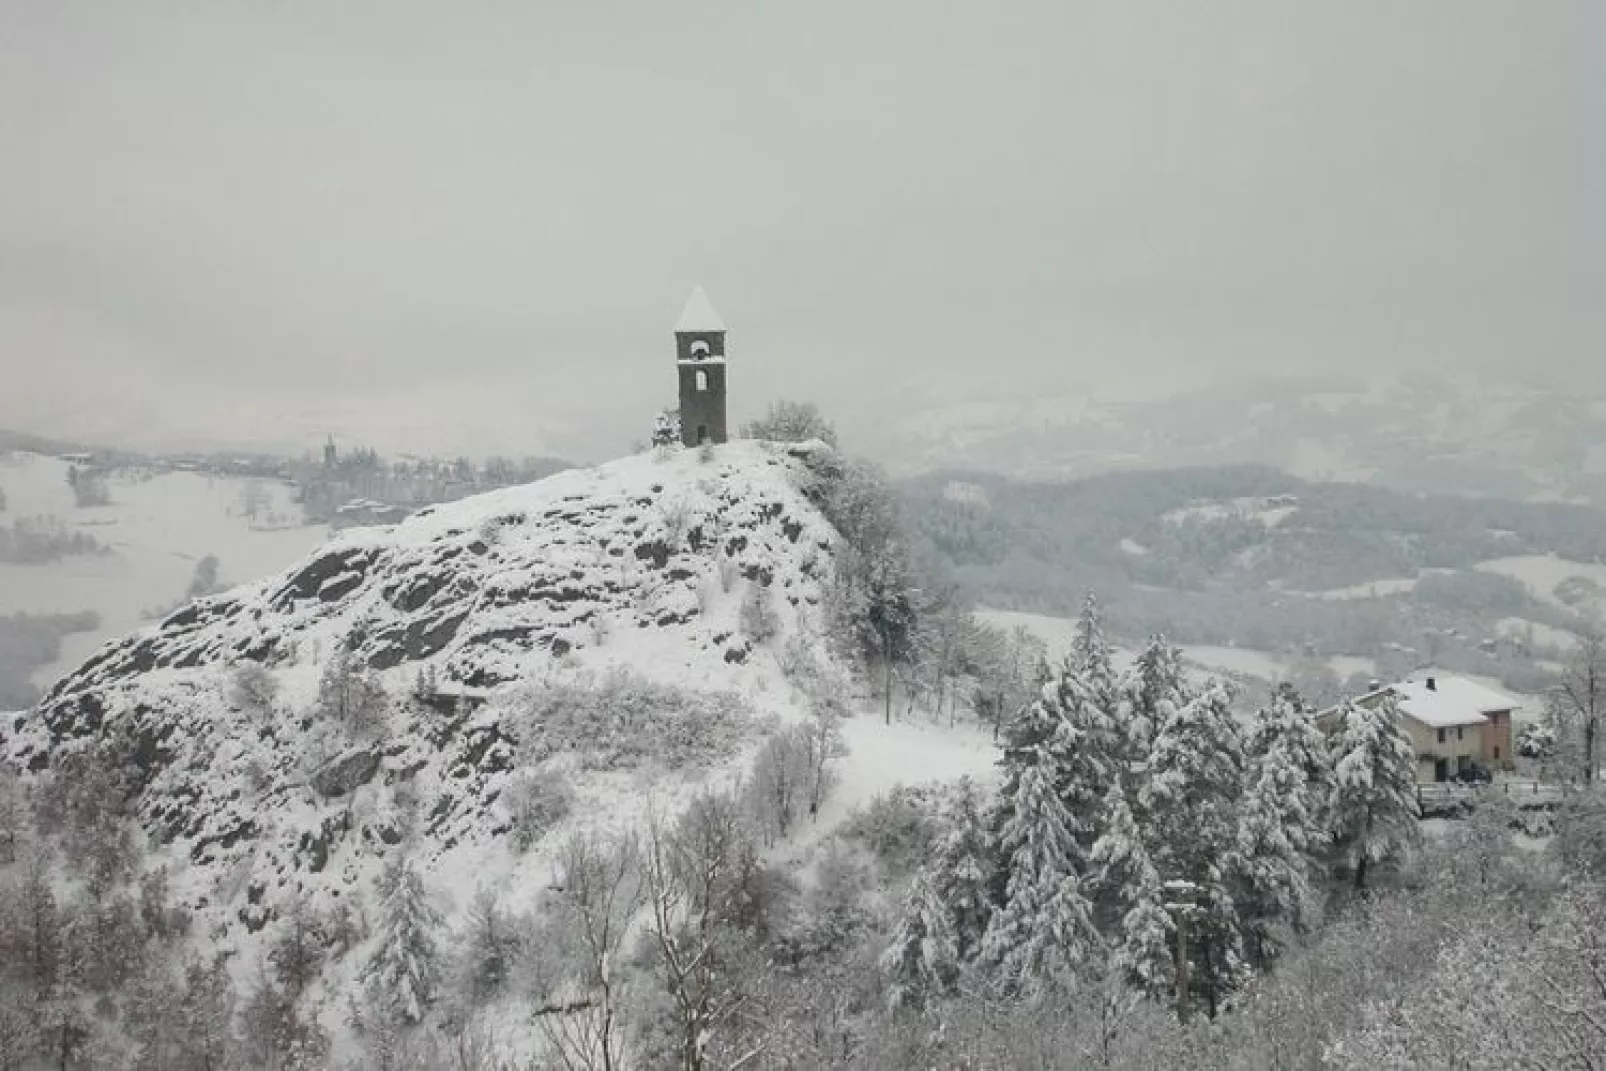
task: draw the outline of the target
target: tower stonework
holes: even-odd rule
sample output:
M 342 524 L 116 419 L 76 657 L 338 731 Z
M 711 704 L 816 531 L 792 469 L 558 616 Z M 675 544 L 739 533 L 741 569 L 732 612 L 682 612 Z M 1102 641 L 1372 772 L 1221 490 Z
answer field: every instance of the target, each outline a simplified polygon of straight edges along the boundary
M 727 408 L 726 327 L 700 286 L 693 291 L 675 328 L 676 354 L 679 382 L 679 408 L 682 443 L 687 446 L 696 446 L 706 442 L 723 443 L 727 441 Z

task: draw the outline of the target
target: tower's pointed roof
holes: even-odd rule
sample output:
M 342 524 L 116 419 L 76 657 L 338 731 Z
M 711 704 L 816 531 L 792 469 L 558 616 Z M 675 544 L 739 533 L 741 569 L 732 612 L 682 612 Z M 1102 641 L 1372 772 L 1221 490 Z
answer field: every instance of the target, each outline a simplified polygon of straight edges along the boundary
M 696 286 L 692 293 L 675 328 L 675 332 L 706 332 L 727 330 L 725 325 L 701 286 Z

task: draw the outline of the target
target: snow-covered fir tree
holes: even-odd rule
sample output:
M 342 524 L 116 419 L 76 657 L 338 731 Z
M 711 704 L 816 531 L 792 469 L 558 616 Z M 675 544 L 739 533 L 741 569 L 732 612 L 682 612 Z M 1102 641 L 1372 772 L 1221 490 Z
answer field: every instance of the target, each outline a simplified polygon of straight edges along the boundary
M 1054 739 L 1062 719 L 1060 710 L 1049 698 L 1052 694 L 1049 682 L 1052 678 L 1051 672 L 1049 678 L 1040 683 L 1035 700 L 1026 704 L 1006 722 L 1003 735 L 1001 764 L 1005 773 L 1005 796 L 1012 794 L 1011 783 L 1025 766 L 1034 762 L 1036 754 Z
M 1165 909 L 1162 884 L 1133 815 L 1123 784 L 1116 782 L 1105 796 L 1101 833 L 1090 854 L 1097 918 L 1111 945 L 1111 965 L 1121 978 L 1152 997 L 1163 997 L 1174 988 L 1173 921 Z
M 1056 783 L 1056 766 L 1048 750 L 1040 747 L 1023 758 L 1010 786 L 999 838 L 999 854 L 1006 878 L 1003 900 L 983 939 L 982 958 L 997 968 L 1001 985 L 1008 992 L 1035 998 L 1073 985 L 1099 953 L 1101 942 L 1092 920 L 1091 906 L 1083 890 L 1085 863 Z
M 440 976 L 440 957 L 435 936 L 442 924 L 441 916 L 430 903 L 421 877 L 409 862 L 399 859 L 388 867 L 380 885 L 384 893 L 377 943 L 365 966 L 363 976 L 376 1007 L 403 1022 L 418 1023 L 437 992 Z
M 1370 706 L 1347 702 L 1341 712 L 1339 726 L 1331 740 L 1333 784 L 1327 810 L 1332 841 L 1339 863 L 1352 872 L 1354 889 L 1364 891 L 1370 866 L 1406 855 L 1419 841 L 1419 809 L 1415 787 L 1415 757 L 1411 742 L 1403 729 L 1397 705 L 1389 696 Z
M 1142 809 L 1149 821 L 1161 864 L 1185 864 L 1210 851 L 1217 851 L 1233 841 L 1235 810 L 1242 781 L 1241 737 L 1230 709 L 1230 694 L 1225 686 L 1214 681 L 1195 698 L 1179 706 L 1171 706 L 1165 720 L 1158 726 L 1140 793 Z
M 1282 752 L 1277 762 L 1303 771 L 1305 784 L 1302 801 L 1313 822 L 1319 823 L 1331 783 L 1332 773 L 1328 740 L 1316 724 L 1313 712 L 1307 710 L 1299 696 L 1290 685 L 1283 683 L 1274 688 L 1269 701 L 1257 711 L 1247 736 L 1245 746 L 1246 760 L 1251 763 L 1262 761 L 1274 749 Z
M 1238 819 L 1236 842 L 1229 857 L 1228 869 L 1246 955 L 1251 966 L 1264 969 L 1282 949 L 1276 933 L 1284 925 L 1296 931 L 1306 929 L 1311 913 L 1310 857 L 1304 848 L 1310 829 L 1298 815 L 1299 805 L 1287 806 L 1302 795 L 1302 782 L 1288 783 L 1300 773 L 1265 761 L 1252 767 Z
M 990 890 L 994 883 L 997 865 L 992 852 L 981 793 L 969 778 L 962 778 L 945 813 L 946 827 L 937 842 L 931 863 L 931 881 L 935 893 L 947 909 L 957 952 L 961 961 L 969 960 L 977 953 L 993 912 Z
M 1154 636 L 1121 680 L 1122 724 L 1133 752 L 1139 755 L 1145 754 L 1154 735 L 1171 714 L 1189 700 L 1189 690 L 1183 672 L 1180 651 L 1166 642 L 1163 636 Z
M 1281 925 L 1301 933 L 1311 922 L 1312 900 L 1311 879 L 1315 856 L 1324 849 L 1327 835 L 1324 813 L 1331 782 L 1326 741 L 1291 689 L 1284 685 L 1275 689 L 1268 704 L 1259 710 L 1249 734 L 1242 805 L 1239 814 L 1237 836 L 1229 868 L 1249 962 L 1257 968 L 1267 966 L 1280 950 L 1275 935 Z
M 1055 768 L 1055 782 L 1064 803 L 1072 833 L 1084 853 L 1096 838 L 1104 794 L 1121 769 L 1127 749 L 1116 733 L 1114 721 L 1084 677 L 1068 663 L 1043 690 L 1040 704 L 1053 714 L 1054 731 L 1045 748 Z
M 1070 660 L 1073 667 L 1081 676 L 1100 707 L 1107 712 L 1113 712 L 1118 696 L 1118 679 L 1113 666 L 1111 649 L 1105 634 L 1096 596 L 1090 592 L 1086 597 L 1074 631 L 1070 651 Z
M 898 920 L 887 948 L 880 958 L 880 965 L 886 976 L 889 1002 L 894 1009 L 923 1010 L 929 1000 L 947 993 L 959 974 L 959 951 L 949 916 L 950 908 L 938 894 L 926 870 L 922 868 L 916 874 L 905 897 Z
M 1213 1014 L 1224 996 L 1242 983 L 1244 970 L 1238 920 L 1224 869 L 1237 840 L 1237 807 L 1242 783 L 1241 738 L 1230 710 L 1230 694 L 1225 685 L 1214 681 L 1181 707 L 1172 707 L 1156 732 L 1139 798 L 1154 863 L 1162 881 L 1189 880 L 1199 889 L 1190 945 L 1190 985 Z
M 1022 770 L 1046 760 L 1054 784 L 1065 805 L 1068 826 L 1083 852 L 1092 845 L 1104 792 L 1120 767 L 1124 748 L 1116 735 L 1113 721 L 1075 665 L 1074 658 L 1067 658 L 1041 687 L 1037 699 L 1025 707 L 1008 726 L 1001 763 L 1005 772 L 1000 815 L 1006 817 L 1016 796 L 1016 783 Z

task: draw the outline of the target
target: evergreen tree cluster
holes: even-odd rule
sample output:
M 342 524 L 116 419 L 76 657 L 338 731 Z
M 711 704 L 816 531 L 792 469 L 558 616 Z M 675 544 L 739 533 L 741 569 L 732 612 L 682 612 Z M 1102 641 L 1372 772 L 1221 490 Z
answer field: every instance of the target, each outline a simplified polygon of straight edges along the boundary
M 1411 849 L 1416 835 L 1414 757 L 1392 705 L 1342 707 L 1332 736 L 1324 735 L 1291 687 L 1279 686 L 1246 727 L 1234 717 L 1226 685 L 1187 679 L 1179 651 L 1157 636 L 1125 672 L 1116 672 L 1095 599 L 1088 597 L 1066 658 L 1008 724 L 1001 743 L 1001 786 L 990 801 L 967 782 L 953 798 L 936 851 L 914 877 L 882 963 L 892 1007 L 917 1010 L 973 981 L 1008 999 L 1032 1002 L 1064 998 L 1090 986 L 1173 1000 L 1177 985 L 1177 922 L 1186 920 L 1189 1004 L 1215 1014 L 1254 974 L 1271 969 L 1293 936 L 1311 929 L 1330 867 L 1364 890 L 1368 867 L 1398 859 Z

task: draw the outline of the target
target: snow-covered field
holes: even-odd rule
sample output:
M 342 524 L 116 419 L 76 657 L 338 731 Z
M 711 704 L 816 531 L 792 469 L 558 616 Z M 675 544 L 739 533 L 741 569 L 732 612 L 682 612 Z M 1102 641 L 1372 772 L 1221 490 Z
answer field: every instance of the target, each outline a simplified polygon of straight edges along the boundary
M 974 615 L 978 620 L 998 628 L 1009 630 L 1023 628 L 1046 644 L 1051 659 L 1057 659 L 1070 648 L 1074 634 L 1075 620 L 1070 618 L 1014 611 L 978 608 Z
M 1297 506 L 1273 503 L 1263 498 L 1236 498 L 1229 501 L 1216 501 L 1198 502 L 1191 505 L 1172 510 L 1162 515 L 1162 520 L 1171 524 L 1180 524 L 1191 521 L 1256 520 L 1267 528 L 1277 527 L 1297 511 Z
M 290 488 L 274 481 L 258 481 L 265 504 L 258 517 L 279 527 L 256 526 L 242 512 L 242 494 L 249 481 L 184 472 L 163 473 L 144 479 L 110 478 L 111 506 L 77 509 L 66 476 L 69 465 L 55 458 L 17 452 L 0 455 L 0 485 L 9 501 L 0 521 L 9 525 L 14 518 L 51 515 L 111 547 L 113 555 L 68 558 L 46 565 L 0 565 L 0 614 L 95 611 L 102 617 L 99 630 L 66 637 L 61 659 L 36 673 L 36 683 L 46 685 L 71 669 L 106 641 L 149 623 L 142 615 L 148 610 L 170 606 L 184 594 L 198 561 L 209 554 L 218 557 L 222 582 L 230 585 L 253 580 L 291 564 L 326 539 L 326 528 L 302 524 L 300 508 L 290 501 Z
M 1578 638 L 1574 633 L 1538 622 L 1516 617 L 1506 617 L 1497 622 L 1496 626 L 1501 635 L 1542 645 L 1552 646 L 1564 651 L 1570 650 L 1578 643 Z
M 1181 648 L 1197 675 L 1214 674 L 1255 678 L 1269 683 L 1287 678 L 1290 667 L 1286 659 L 1273 653 L 1250 649 L 1188 645 Z M 1051 658 L 1057 658 L 1069 648 L 1075 623 L 1075 619 L 1009 611 L 982 609 L 975 614 L 979 619 L 1003 628 L 1025 627 L 1047 644 Z M 1542 716 L 1543 700 L 1537 696 L 1513 693 L 1496 678 L 1459 673 L 1455 675 L 1514 697 L 1513 719 L 1519 723 L 1538 720 Z M 1338 655 L 1325 660 L 1343 681 L 1357 673 L 1375 674 L 1376 666 L 1370 659 Z M 1135 654 L 1132 650 L 1117 648 L 1115 661 L 1118 669 L 1129 665 Z M 1240 694 L 1240 703 L 1252 704 L 1260 696 Z
M 1287 658 L 1276 653 L 1247 648 L 1194 645 L 1185 645 L 1181 648 L 1185 657 L 1201 673 L 1251 677 L 1269 683 L 1286 678 L 1291 667 Z M 997 627 L 1009 629 L 1024 627 L 1047 645 L 1051 658 L 1058 658 L 1070 647 L 1076 621 L 1072 618 L 982 608 L 975 613 L 978 618 Z M 1375 672 L 1375 663 L 1370 659 L 1348 656 L 1336 656 L 1325 660 L 1343 680 L 1355 674 Z M 1122 668 L 1130 663 L 1137 653 L 1129 649 L 1116 648 L 1116 667 Z
M 1526 585 L 1537 599 L 1559 607 L 1570 608 L 1554 594 L 1556 586 L 1562 582 L 1575 577 L 1591 581 L 1606 590 L 1606 564 L 1574 562 L 1551 555 L 1524 555 L 1479 562 L 1476 569 L 1512 577 Z M 1603 600 L 1595 599 L 1596 607 L 1601 609 Z
M 1325 599 L 1340 600 L 1373 598 L 1409 592 L 1415 588 L 1419 581 L 1417 577 L 1410 578 L 1386 578 L 1346 587 L 1303 593 L 1312 597 Z
M 1003 629 L 1024 628 L 1047 646 L 1050 659 L 1057 660 L 1070 648 L 1076 624 L 1075 618 L 984 608 L 979 608 L 974 615 L 981 621 Z M 1183 647 L 1184 653 L 1191 661 L 1213 670 L 1245 674 L 1269 680 L 1276 679 L 1276 659 L 1268 653 L 1245 649 L 1201 646 Z M 1135 657 L 1136 651 L 1116 645 L 1114 652 L 1117 668 L 1125 668 Z
M 1343 681 L 1357 674 L 1364 674 L 1371 675 L 1377 672 L 1376 661 L 1370 658 L 1355 656 L 1333 656 L 1327 660 L 1329 664 Z
M 1245 648 L 1193 645 L 1185 645 L 1182 649 L 1186 658 L 1207 668 L 1230 674 L 1239 674 L 1273 682 L 1285 675 L 1282 661 L 1271 653 Z
M 886 725 L 877 710 L 864 710 L 842 724 L 843 736 L 848 750 L 839 767 L 840 782 L 821 814 L 822 825 L 830 823 L 900 784 L 911 785 L 932 782 L 949 782 L 967 776 L 981 783 L 990 783 L 995 775 L 999 752 L 987 729 L 966 721 L 953 728 L 926 720 L 920 715 Z

